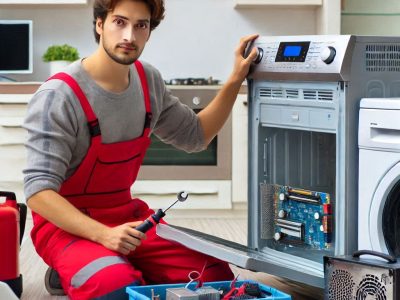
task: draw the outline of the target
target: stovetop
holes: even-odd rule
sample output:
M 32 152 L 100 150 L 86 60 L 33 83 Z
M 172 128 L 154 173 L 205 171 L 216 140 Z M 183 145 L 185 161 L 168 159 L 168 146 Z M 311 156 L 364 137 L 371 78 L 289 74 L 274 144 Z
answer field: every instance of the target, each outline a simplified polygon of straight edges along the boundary
M 206 78 L 196 78 L 192 77 L 190 78 L 175 78 L 165 82 L 167 86 L 172 92 L 173 95 L 179 98 L 180 101 L 185 104 L 192 108 L 203 108 L 214 99 L 221 87 L 218 83 L 221 81 L 212 79 L 212 77 Z
M 187 78 L 175 78 L 168 80 L 164 82 L 168 85 L 172 85 L 177 86 L 175 85 L 183 86 L 181 85 L 188 86 L 201 86 L 218 85 L 220 84 L 220 80 L 213 79 L 212 77 L 205 78 L 201 78 L 189 77 Z

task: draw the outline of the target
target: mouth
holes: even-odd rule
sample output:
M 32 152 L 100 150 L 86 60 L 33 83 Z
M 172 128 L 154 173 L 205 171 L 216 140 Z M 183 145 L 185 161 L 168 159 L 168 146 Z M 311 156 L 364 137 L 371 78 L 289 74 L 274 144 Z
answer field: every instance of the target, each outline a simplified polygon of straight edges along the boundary
M 118 47 L 116 48 L 120 48 L 126 51 L 136 51 L 137 49 L 137 47 L 131 44 L 120 44 L 116 46 Z

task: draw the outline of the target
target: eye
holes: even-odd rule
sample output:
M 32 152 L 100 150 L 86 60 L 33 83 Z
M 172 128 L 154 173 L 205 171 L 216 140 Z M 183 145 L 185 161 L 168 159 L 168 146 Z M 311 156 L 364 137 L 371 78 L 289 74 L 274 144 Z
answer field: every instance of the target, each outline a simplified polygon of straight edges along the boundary
M 135 28 L 144 30 L 148 28 L 148 23 L 146 22 L 139 22 L 141 23 L 137 23 L 135 26 Z
M 118 18 L 114 20 L 114 23 L 118 26 L 123 26 L 125 24 L 125 20 L 121 19 L 122 18 Z

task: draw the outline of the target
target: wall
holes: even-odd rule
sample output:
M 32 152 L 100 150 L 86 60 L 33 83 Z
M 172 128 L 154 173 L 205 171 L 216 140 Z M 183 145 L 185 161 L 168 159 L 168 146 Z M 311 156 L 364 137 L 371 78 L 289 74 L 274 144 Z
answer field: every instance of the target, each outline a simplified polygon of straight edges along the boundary
M 165 79 L 180 77 L 213 77 L 224 81 L 230 73 L 233 57 L 233 52 L 241 36 L 253 33 L 258 33 L 262 35 L 289 35 L 318 34 L 316 8 L 290 7 L 286 8 L 268 7 L 244 9 L 234 9 L 234 0 L 166 0 L 166 18 L 153 33 L 141 59 L 151 62 L 161 71 Z M 86 5 L 11 5 L 0 6 L 0 19 L 33 19 L 34 57 L 34 73 L 27 75 L 10 75 L 9 77 L 22 81 L 44 81 L 48 76 L 48 65 L 41 61 L 41 56 L 49 45 L 68 43 L 78 48 L 82 58 L 88 55 L 98 46 L 94 41 L 92 31 L 91 8 L 92 0 Z
M 0 19 L 28 19 L 33 20 L 33 74 L 29 75 L 18 75 L 8 76 L 21 81 L 44 81 L 48 76 L 49 72 L 48 65 L 42 62 L 41 57 L 49 45 L 69 43 L 77 48 L 82 56 L 88 55 L 96 46 L 91 31 L 91 12 L 88 6 L 68 6 L 26 5 L 16 5 L 14 6 L 0 6 Z
M 342 17 L 342 29 L 341 33 L 344 34 L 371 35 L 396 36 L 400 36 L 400 12 L 399 15 L 352 15 L 354 14 L 349 15 L 343 14 Z
M 387 0 L 383 1 L 369 0 L 345 0 L 341 20 L 341 33 L 346 34 L 373 35 L 390 35 L 388 36 L 400 35 L 400 0 Z

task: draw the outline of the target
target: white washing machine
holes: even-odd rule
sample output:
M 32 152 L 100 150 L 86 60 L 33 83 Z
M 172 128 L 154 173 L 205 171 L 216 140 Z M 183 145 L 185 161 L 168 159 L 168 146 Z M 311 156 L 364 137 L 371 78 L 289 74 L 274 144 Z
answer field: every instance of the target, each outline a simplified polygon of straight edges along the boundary
M 358 249 L 367 249 L 390 254 L 400 257 L 400 98 L 370 99 L 361 99 L 360 106 L 358 143 L 359 147 L 359 193 L 358 216 Z

